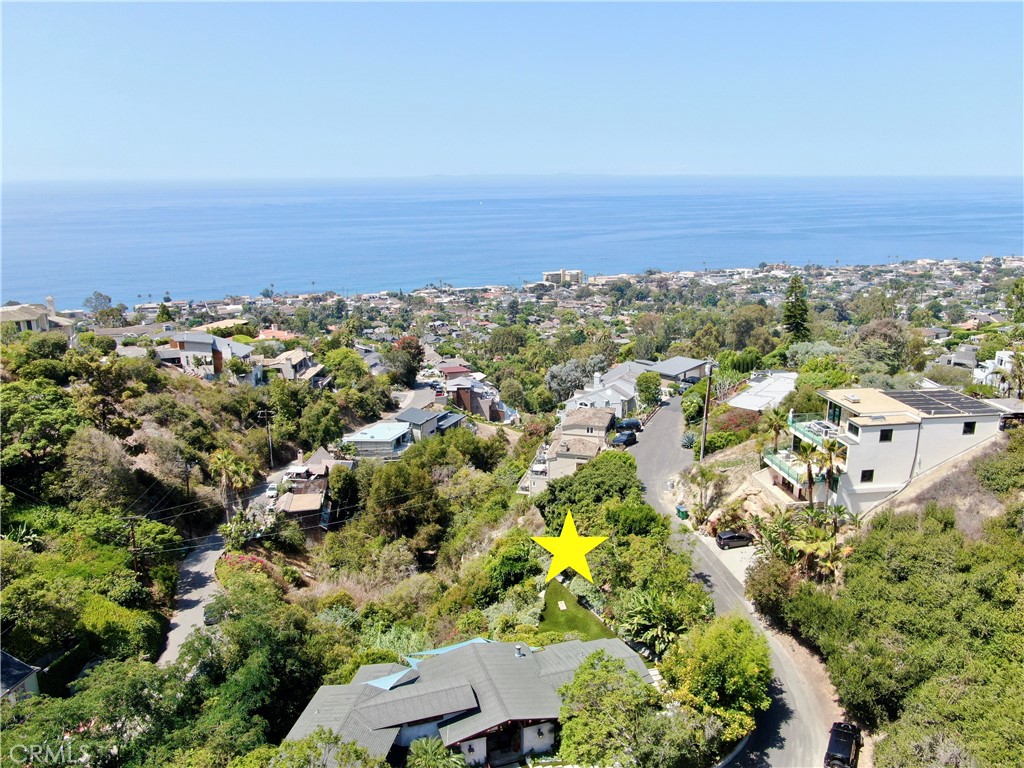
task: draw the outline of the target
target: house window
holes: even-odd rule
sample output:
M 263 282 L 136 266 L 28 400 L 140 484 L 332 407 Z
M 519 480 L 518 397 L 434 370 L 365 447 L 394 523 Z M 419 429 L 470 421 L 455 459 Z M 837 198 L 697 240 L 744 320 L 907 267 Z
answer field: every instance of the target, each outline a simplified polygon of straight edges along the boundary
M 963 423 L 962 435 L 971 435 L 975 434 L 976 422 L 971 421 Z
M 851 422 L 848 422 L 847 427 L 850 434 L 854 436 L 859 436 L 860 430 L 859 426 Z
M 593 434 L 594 430 L 594 428 L 592 427 L 587 427 L 587 434 Z
M 863 483 L 869 483 L 873 482 L 874 471 L 872 468 L 867 470 L 862 470 L 861 472 L 860 481 Z
M 827 420 L 834 424 L 839 425 L 841 421 L 841 406 L 835 403 L 829 402 L 827 412 Z
M 880 430 L 879 441 L 884 443 L 888 442 L 892 442 L 893 434 L 893 428 L 885 428 Z
M 832 493 L 837 493 L 839 488 L 839 475 L 835 474 L 837 475 L 833 475 L 829 482 L 829 488 Z

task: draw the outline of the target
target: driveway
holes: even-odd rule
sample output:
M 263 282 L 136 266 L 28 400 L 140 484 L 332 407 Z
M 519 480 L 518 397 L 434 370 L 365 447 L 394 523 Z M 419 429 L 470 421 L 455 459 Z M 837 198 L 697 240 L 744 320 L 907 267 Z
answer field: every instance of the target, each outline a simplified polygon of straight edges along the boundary
M 742 575 L 751 556 L 749 549 L 719 551 L 710 538 L 701 536 L 692 550 L 695 575 L 709 588 L 718 614 L 735 613 L 746 616 L 765 631 L 775 673 L 775 682 L 770 709 L 758 717 L 757 727 L 746 748 L 730 765 L 749 768 L 812 768 L 821 764 L 831 723 L 841 715 L 832 697 L 823 665 L 789 638 L 767 629 L 753 612 L 745 597 Z M 692 452 L 680 448 L 682 421 L 679 397 L 674 397 L 653 417 L 630 450 L 637 460 L 639 476 L 645 486 L 645 498 L 653 507 L 670 518 L 681 543 L 694 534 L 685 532 L 674 511 L 674 493 L 668 491 L 668 481 L 693 462 Z
M 184 641 L 194 629 L 204 625 L 204 608 L 218 592 L 214 571 L 215 563 L 224 550 L 224 543 L 220 534 L 213 534 L 197 542 L 198 546 L 189 553 L 181 565 L 174 613 L 172 617 L 166 647 L 156 663 L 165 666 L 176 661 Z
M 409 407 L 424 408 L 435 401 L 435 396 L 434 390 L 427 384 L 421 381 L 417 381 L 414 389 L 399 390 L 394 393 L 394 397 L 399 406 L 386 414 L 382 414 L 382 418 L 396 414 Z M 443 402 L 444 398 L 436 398 L 438 400 Z

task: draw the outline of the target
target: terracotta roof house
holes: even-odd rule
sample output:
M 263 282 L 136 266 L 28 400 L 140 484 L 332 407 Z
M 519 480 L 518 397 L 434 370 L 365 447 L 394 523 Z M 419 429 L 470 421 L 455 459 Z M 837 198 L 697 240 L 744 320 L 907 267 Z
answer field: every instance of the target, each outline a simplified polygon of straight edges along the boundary
M 572 678 L 582 661 L 597 650 L 624 661 L 626 667 L 648 683 L 654 683 L 640 657 L 620 640 L 571 641 L 540 648 L 478 639 L 404 657 L 405 664 L 378 664 L 362 666 L 349 685 L 321 686 L 285 739 L 298 740 L 325 726 L 365 748 L 372 756 L 385 757 L 394 749 L 407 747 L 417 738 L 438 737 L 450 748 L 459 750 L 469 765 L 501 765 L 514 762 L 525 755 L 546 753 L 554 748 L 561 705 L 558 689 Z

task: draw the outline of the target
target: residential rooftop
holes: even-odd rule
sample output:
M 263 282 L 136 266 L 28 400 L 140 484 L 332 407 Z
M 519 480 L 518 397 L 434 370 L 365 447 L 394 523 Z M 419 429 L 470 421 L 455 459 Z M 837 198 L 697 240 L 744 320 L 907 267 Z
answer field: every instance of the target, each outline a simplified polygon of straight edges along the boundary
M 359 431 L 346 436 L 345 441 L 371 441 L 390 442 L 407 433 L 410 428 L 409 424 L 404 422 L 379 422 L 372 425 L 368 425 Z

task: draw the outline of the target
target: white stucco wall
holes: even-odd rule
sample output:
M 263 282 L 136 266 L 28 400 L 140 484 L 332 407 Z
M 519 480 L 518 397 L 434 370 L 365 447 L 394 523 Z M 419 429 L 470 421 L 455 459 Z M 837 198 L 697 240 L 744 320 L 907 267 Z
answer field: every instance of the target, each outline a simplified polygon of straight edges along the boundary
M 437 721 L 412 725 L 403 725 L 400 730 L 395 742 L 398 746 L 407 747 L 415 740 L 421 738 L 439 738 L 440 736 Z
M 846 474 L 847 488 L 854 493 L 865 493 L 873 495 L 883 491 L 890 493 L 900 488 L 910 479 L 914 462 L 919 424 L 913 423 L 872 426 L 861 426 L 858 443 L 850 445 L 847 451 Z M 892 442 L 880 442 L 881 429 L 893 429 Z M 860 479 L 863 470 L 874 470 L 874 477 L 870 483 L 862 483 Z
M 552 750 L 554 746 L 556 727 L 551 721 L 529 726 L 524 726 L 522 734 L 522 749 L 524 753 L 543 753 Z M 537 733 L 543 732 L 542 736 Z
M 999 414 L 987 416 L 961 416 L 945 418 L 926 419 L 923 424 L 918 462 L 915 468 L 915 475 L 933 468 L 939 464 L 983 442 L 998 433 Z M 963 435 L 963 423 L 971 421 L 975 422 L 975 430 L 973 435 Z
M 461 742 L 459 745 L 461 751 L 468 765 L 479 765 L 485 763 L 487 758 L 486 749 L 486 736 Z M 471 746 L 473 751 L 470 751 Z

